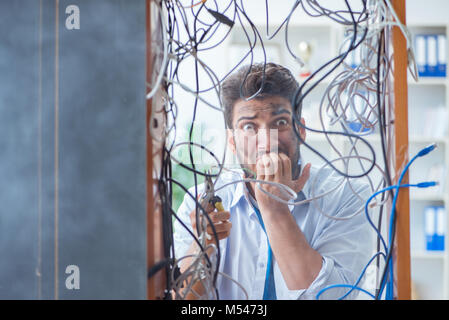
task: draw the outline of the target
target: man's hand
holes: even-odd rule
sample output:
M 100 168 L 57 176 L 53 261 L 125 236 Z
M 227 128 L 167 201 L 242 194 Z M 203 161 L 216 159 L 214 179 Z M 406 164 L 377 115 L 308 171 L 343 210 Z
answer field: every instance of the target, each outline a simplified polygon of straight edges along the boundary
M 208 214 L 212 222 L 214 227 L 219 241 L 229 236 L 232 225 L 233 224 L 229 221 L 230 217 L 230 211 L 221 211 L 219 212 L 215 211 L 215 207 L 209 202 L 204 208 Z M 211 239 L 206 241 L 206 245 L 212 244 L 216 244 L 216 239 L 215 239 L 213 230 L 211 226 L 207 220 L 207 234 L 209 234 Z M 197 232 L 196 217 L 196 212 L 194 209 L 190 214 L 190 219 L 194 234 L 198 236 Z M 199 218 L 207 219 L 207 218 L 201 217 L 204 213 L 199 209 Z
M 221 240 L 229 236 L 232 224 L 229 220 L 230 218 L 230 211 L 223 211 L 217 212 L 212 204 L 209 203 L 203 207 L 210 218 L 217 233 L 218 240 Z M 181 273 L 185 272 L 191 265 L 195 258 L 189 256 L 197 254 L 198 245 L 194 240 L 186 255 L 188 257 L 182 260 L 180 265 Z M 206 246 L 212 244 L 216 244 L 216 238 L 214 237 L 214 233 L 210 224 L 208 222 L 207 227 L 207 232 L 210 236 L 210 240 L 206 239 Z M 205 290 L 200 280 L 192 284 L 191 289 L 200 295 L 203 295 Z M 196 225 L 196 210 L 194 210 L 189 214 L 194 235 L 198 237 Z M 197 296 L 190 290 L 185 297 L 186 300 L 196 300 Z M 201 219 L 208 219 L 203 216 L 205 213 L 199 209 L 199 220 L 201 223 Z M 211 255 L 213 251 L 211 247 L 206 250 L 207 255 Z M 186 283 L 185 288 L 190 287 L 186 284 L 191 281 L 192 278 L 188 278 Z
M 319 273 L 322 267 L 322 256 L 310 246 L 292 214 L 291 215 L 287 204 L 277 201 L 256 187 L 254 192 L 264 223 L 267 235 L 276 261 L 282 274 L 288 289 L 292 290 L 296 290 L 308 288 Z M 290 159 L 284 154 L 279 154 L 271 153 L 262 157 L 257 163 L 257 179 L 281 183 L 291 188 L 297 193 L 301 191 L 310 175 L 310 163 L 304 166 L 301 174 L 297 180 L 292 180 L 291 165 Z M 263 189 L 283 199 L 287 200 L 277 186 L 265 184 L 260 184 Z
M 289 157 L 282 153 L 272 153 L 263 155 L 257 162 L 256 167 L 257 179 L 267 181 L 280 183 L 289 187 L 298 193 L 302 190 L 310 175 L 310 163 L 306 164 L 297 180 L 292 180 L 291 162 Z M 277 201 L 262 191 L 256 186 L 254 191 L 256 199 L 261 211 L 275 212 L 288 206 L 284 203 Z M 280 190 L 280 187 L 268 184 L 260 183 L 260 187 L 264 190 L 282 199 L 287 200 L 285 193 Z

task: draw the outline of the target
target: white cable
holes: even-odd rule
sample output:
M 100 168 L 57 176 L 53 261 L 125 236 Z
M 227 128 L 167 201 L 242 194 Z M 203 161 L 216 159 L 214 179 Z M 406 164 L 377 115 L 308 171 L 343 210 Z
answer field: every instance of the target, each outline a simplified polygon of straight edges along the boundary
M 228 275 L 222 272 L 219 272 L 219 276 L 220 275 L 230 280 L 236 284 L 243 292 L 245 296 L 245 300 L 249 300 L 249 296 L 246 290 L 241 283 L 236 280 Z
M 155 2 L 153 2 L 158 9 L 159 13 L 161 27 L 161 31 L 163 40 L 163 61 L 162 61 L 160 70 L 156 81 L 153 85 L 152 90 L 146 95 L 146 99 L 148 100 L 152 98 L 159 88 L 162 82 L 168 62 L 168 42 L 167 37 L 166 22 L 164 14 L 164 10 Z
M 293 200 L 294 199 L 296 199 L 297 195 L 295 191 L 289 187 L 281 183 L 276 182 L 272 181 L 258 180 L 260 179 L 243 178 L 245 179 L 241 179 L 227 183 L 216 188 L 215 187 L 215 192 L 217 192 L 222 189 L 229 185 L 231 185 L 237 183 L 255 182 L 257 187 L 260 184 L 267 184 L 272 185 L 278 187 L 281 192 L 289 198 Z M 279 201 L 288 203 L 288 202 L 284 200 L 279 198 L 272 194 L 262 189 L 261 188 L 262 191 L 274 199 L 279 199 Z
M 316 209 L 324 216 L 330 219 L 337 220 L 348 220 L 354 217 L 360 213 L 364 209 L 365 199 L 359 197 L 359 199 L 362 203 L 362 204 L 361 208 L 351 215 L 350 216 L 340 217 L 329 215 L 323 212 L 321 208 L 317 205 L 315 201 L 313 201 L 313 203 Z M 331 163 L 337 160 L 353 158 L 360 158 L 366 160 L 371 160 L 371 159 L 361 156 L 348 156 L 346 157 L 338 158 L 330 161 Z M 318 173 L 317 173 L 314 180 L 313 180 L 311 188 L 310 187 L 311 191 L 312 200 L 315 200 L 314 189 L 318 175 Z M 342 179 L 340 183 L 335 185 L 337 186 L 332 189 L 332 191 L 333 191 L 339 188 L 338 187 L 342 186 L 344 181 L 348 179 L 346 177 L 342 177 Z M 319 168 L 318 172 L 323 169 L 330 164 L 326 163 Z M 381 171 L 382 171 L 380 167 L 376 163 L 375 166 L 376 167 Z M 359 194 L 357 193 L 353 193 L 357 195 Z M 353 190 L 351 185 L 349 184 L 350 185 L 352 190 Z
M 349 8 L 343 10 L 335 11 L 323 7 L 318 1 L 310 0 L 306 1 L 297 1 L 295 5 L 301 4 L 309 16 L 325 16 L 342 25 L 349 28 L 344 44 L 351 43 L 356 31 L 358 35 L 355 43 L 362 39 L 360 35 L 365 34 L 363 41 L 359 44 L 360 56 L 360 65 L 353 69 L 349 66 L 346 59 L 341 65 L 341 69 L 327 87 L 320 102 L 319 117 L 321 128 L 317 131 L 322 131 L 331 149 L 339 156 L 325 163 L 310 184 L 309 199 L 292 202 L 298 196 L 291 188 L 279 183 L 254 179 L 239 179 L 214 188 L 218 191 L 232 184 L 239 183 L 254 182 L 260 190 L 276 201 L 290 205 L 299 205 L 311 201 L 319 212 L 330 219 L 341 220 L 349 219 L 362 212 L 359 210 L 346 217 L 336 217 L 324 212 L 316 200 L 336 191 L 343 186 L 347 187 L 362 204 L 365 196 L 361 195 L 348 177 L 341 176 L 330 189 L 318 194 L 318 173 L 331 163 L 341 161 L 343 168 L 341 172 L 348 174 L 349 169 L 353 170 L 353 159 L 362 172 L 366 172 L 364 165 L 365 161 L 372 164 L 374 160 L 363 155 L 360 139 L 343 134 L 350 132 L 354 135 L 362 136 L 376 130 L 378 125 L 377 86 L 376 72 L 378 54 L 383 54 L 380 58 L 383 76 L 380 80 L 382 84 L 389 81 L 392 57 L 377 51 L 381 31 L 386 28 L 399 27 L 407 41 L 407 47 L 409 54 L 409 69 L 414 65 L 416 69 L 409 33 L 405 26 L 401 24 L 389 1 L 369 1 L 365 12 L 350 12 Z M 223 111 L 220 100 L 220 107 L 213 105 L 201 95 L 212 89 L 220 97 L 220 81 L 212 69 L 200 59 L 193 48 L 201 44 L 194 39 L 184 43 L 175 39 L 164 39 L 164 56 L 167 60 L 163 64 L 168 65 L 168 60 L 176 60 L 177 65 L 190 56 L 196 60 L 206 73 L 212 83 L 212 87 L 202 90 L 193 90 L 173 75 L 168 75 L 165 79 L 170 86 L 177 85 L 199 100 L 215 110 Z M 183 292 L 191 292 L 200 299 L 214 298 L 212 279 L 214 266 L 206 266 L 200 262 L 205 258 L 204 253 L 198 252 L 191 266 L 178 280 L 185 280 L 191 278 L 202 283 L 207 290 L 202 297 L 188 286 Z M 350 147 L 342 151 L 328 132 L 328 126 L 342 125 L 341 137 L 348 140 Z M 190 37 L 194 35 L 189 28 L 188 19 L 190 12 L 179 8 L 179 1 L 176 2 L 180 17 L 173 26 L 173 30 L 183 26 Z M 376 162 L 374 166 L 381 174 L 381 181 L 375 182 L 372 173 L 363 176 L 368 182 L 371 191 L 379 190 L 386 179 L 385 174 Z M 262 189 L 262 183 L 276 186 L 283 195 L 290 200 L 285 200 Z M 391 92 L 388 86 L 381 86 L 380 96 L 382 101 L 388 98 Z M 360 124 L 362 129 L 358 132 L 353 132 L 349 126 L 349 121 L 354 121 Z M 179 49 L 174 56 L 167 52 L 168 43 L 174 44 Z M 205 225 L 198 237 L 201 243 L 206 242 Z M 216 159 L 220 171 L 215 183 L 223 170 L 229 170 L 220 162 Z M 388 192 L 383 201 L 375 205 L 384 205 L 390 197 Z M 174 290 L 179 292 L 182 281 L 177 281 Z M 178 112 L 179 107 L 173 101 L 169 100 Z M 391 145 L 387 139 L 387 153 Z M 347 53 L 341 46 L 340 54 Z M 169 151 L 174 151 L 178 145 L 174 145 Z M 165 32 L 166 19 L 162 18 Z M 176 122 L 177 112 L 173 117 L 173 122 Z M 236 9 L 239 21 L 241 13 Z M 353 30 L 355 20 L 357 30 Z M 163 11 L 158 7 L 161 17 Z M 174 125 L 167 131 L 172 132 Z M 179 163 L 173 156 L 174 163 Z M 283 22 L 288 20 L 292 12 Z M 205 218 L 201 215 L 203 224 Z M 207 40 L 215 38 L 210 36 Z M 356 103 L 360 100 L 360 106 Z M 252 53 L 251 48 L 248 53 Z M 410 70 L 414 77 L 414 72 Z

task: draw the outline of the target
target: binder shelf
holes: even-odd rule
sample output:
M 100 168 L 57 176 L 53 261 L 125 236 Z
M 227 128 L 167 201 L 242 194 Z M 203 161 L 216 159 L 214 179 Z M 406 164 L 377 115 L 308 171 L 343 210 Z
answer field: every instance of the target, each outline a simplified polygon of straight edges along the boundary
M 449 98 L 447 72 L 447 61 L 448 49 L 447 36 L 448 24 L 415 24 L 408 24 L 412 36 L 419 76 L 418 83 L 409 77 L 409 151 L 411 155 L 424 146 L 434 142 L 438 145 L 436 152 L 420 162 L 410 170 L 410 181 L 438 181 L 439 185 L 431 190 L 410 190 L 411 257 L 412 281 L 418 291 L 420 299 L 449 299 L 449 256 L 447 232 L 448 228 L 447 210 L 449 201 L 448 183 L 449 143 L 448 127 L 449 121 L 449 111 L 448 106 Z

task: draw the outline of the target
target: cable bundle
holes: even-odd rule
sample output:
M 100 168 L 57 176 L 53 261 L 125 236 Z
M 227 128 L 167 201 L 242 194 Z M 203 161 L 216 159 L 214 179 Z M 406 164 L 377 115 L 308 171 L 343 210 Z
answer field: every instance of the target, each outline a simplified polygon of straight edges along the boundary
M 311 17 L 325 17 L 345 28 L 345 37 L 342 41 L 338 55 L 326 62 L 314 72 L 301 84 L 292 100 L 294 122 L 308 131 L 323 135 L 337 157 L 330 160 L 301 138 L 295 127 L 295 132 L 299 141 L 323 160 L 324 164 L 319 170 L 330 167 L 339 175 L 340 181 L 336 188 L 320 194 L 313 189 L 317 181 L 312 181 L 312 196 L 308 199 L 294 203 L 295 206 L 310 201 L 326 218 L 346 220 L 364 212 L 377 237 L 377 251 L 369 261 L 354 285 L 342 285 L 349 290 L 342 298 L 354 290 L 361 290 L 373 298 L 381 299 L 384 287 L 388 287 L 385 298 L 392 298 L 391 245 L 394 240 L 396 212 L 395 205 L 399 188 L 406 187 L 430 187 L 432 183 L 401 185 L 401 180 L 394 186 L 387 156 L 391 147 L 387 137 L 390 130 L 390 93 L 392 52 L 387 40 L 392 27 L 399 26 L 408 42 L 410 72 L 417 79 L 409 32 L 399 21 L 389 1 L 362 0 L 357 2 L 357 10 L 346 0 L 343 8 L 333 10 L 322 5 L 317 1 L 296 1 L 284 19 L 273 33 L 269 34 L 269 3 L 265 0 L 266 39 L 271 39 L 284 28 L 286 49 L 301 66 L 304 62 L 292 52 L 288 34 L 289 25 L 296 10 L 301 10 Z M 225 165 L 226 149 L 221 160 L 212 151 L 193 140 L 199 101 L 214 110 L 222 112 L 222 106 L 211 103 L 206 94 L 214 93 L 220 102 L 220 83 L 246 61 L 254 62 L 254 49 L 259 41 L 264 54 L 264 66 L 267 62 L 263 43 L 264 37 L 249 17 L 242 1 L 191 1 L 163 0 L 152 2 L 157 9 L 157 38 L 162 40 L 161 51 L 155 53 L 160 69 L 154 71 L 153 82 L 146 85 L 151 89 L 146 99 L 155 98 L 160 93 L 164 102 L 163 110 L 153 110 L 153 115 L 163 112 L 167 125 L 160 137 L 156 136 L 154 128 L 150 126 L 150 135 L 155 141 L 163 143 L 162 166 L 158 182 L 164 220 L 164 247 L 167 260 L 163 263 L 168 273 L 167 282 L 167 298 L 183 299 L 192 289 L 191 284 L 200 280 L 206 290 L 206 294 L 202 296 L 193 291 L 197 299 L 219 299 L 216 283 L 218 275 L 234 282 L 244 290 L 239 283 L 218 271 L 220 263 L 220 251 L 215 230 L 215 244 L 205 246 L 205 229 L 202 225 L 211 220 L 204 208 L 198 200 L 199 192 L 197 188 L 200 179 L 208 175 L 195 166 L 194 149 L 199 148 L 213 157 L 217 171 L 209 175 L 217 180 L 224 171 L 233 171 Z M 213 66 L 207 65 L 201 57 L 203 52 L 219 48 L 231 34 L 237 24 L 243 31 L 248 42 L 248 50 L 241 60 L 221 78 L 214 72 Z M 346 181 L 360 202 L 360 209 L 348 217 L 335 217 L 322 212 L 316 200 L 336 191 Z M 188 140 L 176 143 L 177 135 L 176 119 L 181 109 L 176 102 L 176 93 L 179 89 L 194 96 L 193 111 Z M 175 186 L 182 189 L 195 203 L 197 226 L 196 235 L 180 220 L 172 206 L 173 190 Z M 320 128 L 305 127 L 300 121 L 303 105 L 311 92 L 327 78 L 331 78 L 317 110 L 320 121 Z M 199 250 L 195 254 L 175 260 L 172 224 L 173 219 L 179 222 L 191 235 Z M 378 274 L 376 281 L 377 286 L 374 294 L 359 286 L 366 269 L 373 261 L 377 261 L 378 270 L 383 265 L 382 275 Z M 172 175 L 172 162 L 192 173 L 195 187 L 193 193 Z M 389 225 L 389 240 L 387 245 L 381 233 L 384 207 L 388 203 L 392 204 Z M 195 83 L 183 83 L 179 74 L 183 64 L 192 63 Z M 368 199 L 359 193 L 352 186 L 355 179 L 361 179 L 369 185 L 372 196 Z M 265 68 L 263 68 L 260 89 L 250 96 L 245 96 L 243 89 L 247 74 L 240 88 L 241 97 L 249 101 L 261 92 L 265 83 Z M 377 134 L 382 148 L 381 162 L 367 136 Z M 189 153 L 189 163 L 183 163 L 173 152 L 181 146 L 187 146 Z M 180 276 L 178 265 L 180 261 L 188 258 L 192 260 L 189 268 Z M 354 54 L 360 54 L 360 63 L 357 67 L 348 64 L 348 56 Z M 231 184 L 249 182 L 267 183 L 254 179 L 239 179 L 218 187 L 225 188 Z M 343 150 L 333 141 L 337 138 L 345 140 L 350 147 Z M 287 196 L 295 197 L 287 186 L 276 184 Z M 206 76 L 210 84 L 206 86 L 200 82 L 200 73 Z M 371 220 L 375 208 L 379 211 L 377 225 Z M 271 194 L 274 201 L 285 201 Z M 405 173 L 412 161 L 403 168 Z M 209 247 L 213 254 L 205 253 Z

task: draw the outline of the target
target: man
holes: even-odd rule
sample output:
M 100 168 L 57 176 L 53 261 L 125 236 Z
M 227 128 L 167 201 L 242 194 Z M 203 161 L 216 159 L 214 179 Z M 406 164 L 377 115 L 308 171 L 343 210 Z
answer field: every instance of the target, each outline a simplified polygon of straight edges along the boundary
M 350 219 L 338 219 L 350 216 L 360 210 L 364 203 L 355 193 L 366 195 L 367 187 L 351 181 L 351 186 L 330 169 L 319 170 L 308 163 L 302 168 L 300 158 L 300 143 L 293 130 L 292 109 L 291 101 L 298 85 L 292 74 L 284 67 L 269 62 L 263 74 L 263 65 L 259 64 L 244 67 L 229 77 L 222 85 L 222 99 L 228 131 L 228 145 L 243 169 L 241 174 L 221 175 L 215 186 L 230 184 L 216 192 L 222 199 L 226 211 L 216 212 L 211 204 L 205 208 L 213 221 L 221 252 L 219 271 L 234 279 L 244 288 L 250 299 L 314 299 L 321 290 L 332 284 L 354 284 L 371 254 L 371 236 L 363 212 Z M 197 252 L 197 244 L 183 226 L 175 223 L 175 250 L 177 258 Z M 245 299 L 245 291 L 227 277 L 219 275 L 217 279 L 217 287 L 220 299 Z M 177 213 L 180 219 L 196 234 L 195 201 L 187 194 Z M 280 183 L 294 190 L 297 196 L 296 202 L 304 200 L 300 205 L 291 205 L 286 201 L 276 201 L 275 197 L 287 200 L 284 192 L 271 182 Z M 343 295 L 350 289 L 344 288 L 336 288 L 323 292 L 321 298 L 334 299 Z M 252 176 L 263 183 L 249 182 L 228 183 Z M 192 259 L 183 259 L 180 264 L 182 273 L 190 266 Z M 255 98 L 248 100 L 241 98 L 240 91 L 247 97 L 254 95 L 261 88 L 262 78 L 264 82 L 263 89 Z M 208 225 L 207 232 L 211 236 L 207 244 L 215 243 L 213 229 Z M 306 129 L 296 125 L 302 140 L 306 139 Z M 311 202 L 306 199 L 325 193 L 330 190 L 335 190 Z M 199 185 L 198 192 L 204 191 L 204 185 Z M 305 120 L 301 117 L 301 123 L 305 126 Z M 337 219 L 331 219 L 325 216 L 333 216 Z M 358 293 L 355 289 L 351 297 Z

